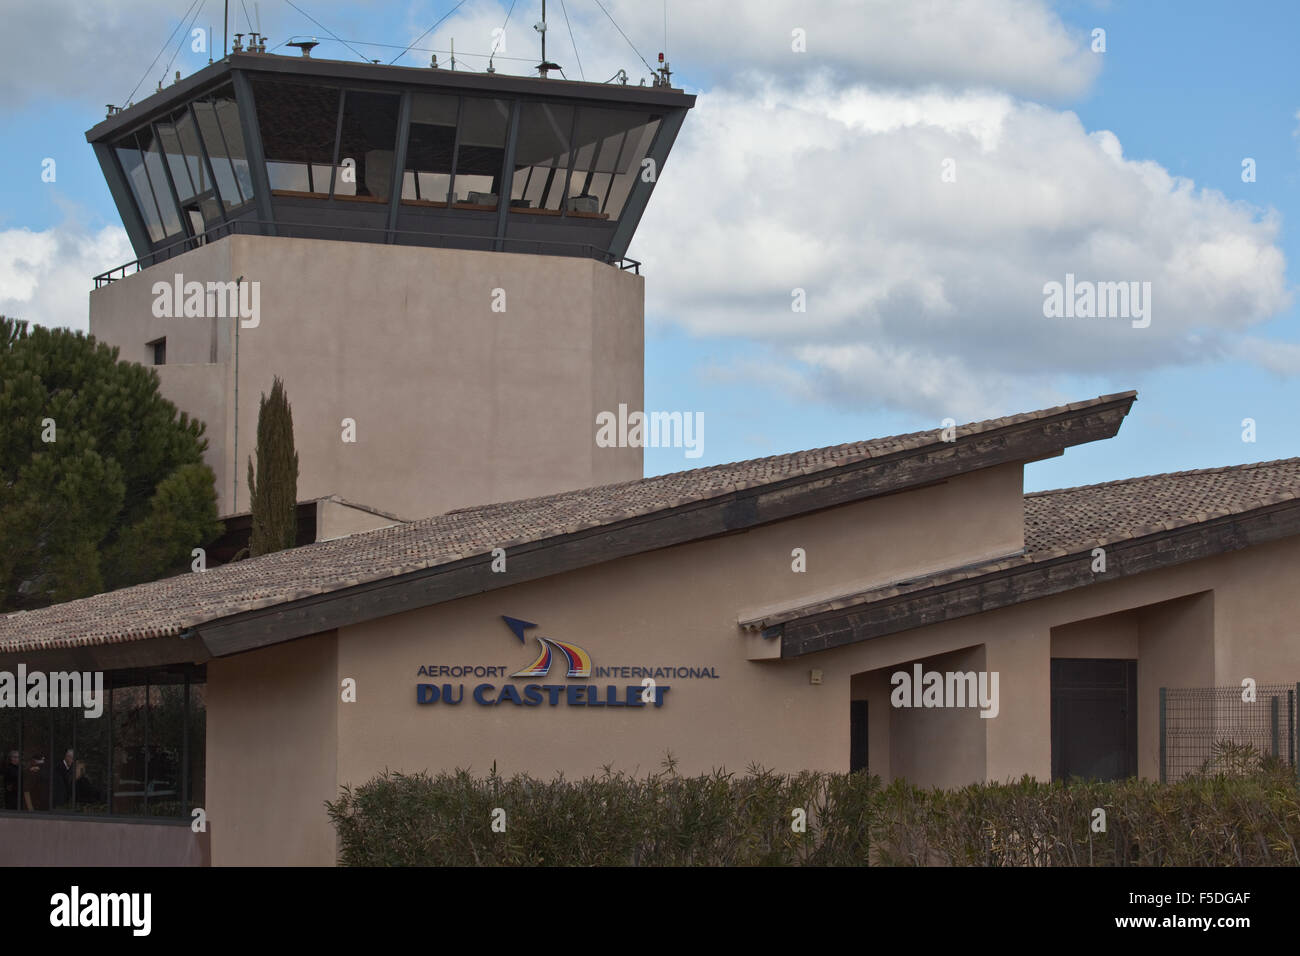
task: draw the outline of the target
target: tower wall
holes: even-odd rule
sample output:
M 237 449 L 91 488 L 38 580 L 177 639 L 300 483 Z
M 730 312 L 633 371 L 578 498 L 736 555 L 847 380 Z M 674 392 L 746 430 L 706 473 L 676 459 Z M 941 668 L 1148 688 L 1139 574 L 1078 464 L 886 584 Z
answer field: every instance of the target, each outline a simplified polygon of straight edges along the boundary
M 300 467 L 298 500 L 334 494 L 412 519 L 485 502 L 508 500 L 643 476 L 641 448 L 597 448 L 595 438 L 597 412 L 642 406 L 644 354 L 644 279 L 590 259 L 235 234 L 93 291 L 90 303 L 91 333 L 120 349 L 122 358 L 151 364 L 150 342 L 166 337 L 166 364 L 158 367 L 162 392 L 182 409 L 208 423 L 209 449 L 222 514 L 248 509 L 247 461 L 255 445 L 258 399 L 280 375 L 292 406 Z M 181 283 L 251 282 L 245 303 L 257 312 L 240 323 L 219 311 L 215 295 L 205 296 L 204 316 L 156 316 L 179 274 Z M 343 441 L 344 419 L 355 420 L 355 442 Z M 238 340 L 238 394 L 236 398 L 236 336 Z

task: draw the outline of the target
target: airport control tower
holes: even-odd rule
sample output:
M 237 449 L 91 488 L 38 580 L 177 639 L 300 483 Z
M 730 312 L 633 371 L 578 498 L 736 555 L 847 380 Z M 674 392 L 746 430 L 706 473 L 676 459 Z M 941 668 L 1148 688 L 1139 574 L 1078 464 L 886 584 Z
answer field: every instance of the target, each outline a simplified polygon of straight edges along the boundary
M 206 424 L 222 514 L 247 510 L 246 468 L 254 447 L 259 396 L 281 377 L 292 405 L 300 463 L 299 500 L 335 495 L 411 519 L 460 507 L 642 477 L 641 448 L 597 448 L 595 419 L 599 411 L 642 407 L 644 280 L 625 254 L 694 97 L 670 86 L 666 68 L 649 87 L 551 79 L 544 60 L 535 78 L 312 58 L 308 42 L 291 56 L 268 53 L 255 37 L 251 44 L 112 116 L 87 132 L 139 260 L 98 276 L 90 304 L 90 332 L 129 359 L 157 366 L 163 394 Z

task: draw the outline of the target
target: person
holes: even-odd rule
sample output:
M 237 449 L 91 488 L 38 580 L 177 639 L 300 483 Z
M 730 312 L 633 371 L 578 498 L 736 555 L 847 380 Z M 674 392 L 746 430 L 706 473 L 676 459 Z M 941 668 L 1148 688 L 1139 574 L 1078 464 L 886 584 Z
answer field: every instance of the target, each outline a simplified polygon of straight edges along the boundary
M 54 808 L 71 807 L 75 791 L 76 767 L 73 748 L 67 748 L 61 762 L 55 766 L 54 787 Z
M 21 760 L 20 753 L 17 749 L 9 750 L 8 758 L 3 767 L 3 785 L 4 789 L 3 802 L 4 809 L 11 810 L 19 810 L 21 769 Z

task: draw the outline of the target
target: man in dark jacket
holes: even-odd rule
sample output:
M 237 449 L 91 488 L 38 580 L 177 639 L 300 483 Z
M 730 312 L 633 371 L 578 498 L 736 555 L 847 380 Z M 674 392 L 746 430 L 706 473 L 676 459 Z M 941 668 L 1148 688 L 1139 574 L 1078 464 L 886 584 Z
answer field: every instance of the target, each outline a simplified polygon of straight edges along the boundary
M 62 761 L 54 767 L 54 805 L 55 809 L 71 807 L 75 790 L 76 768 L 73 749 L 69 748 L 65 752 Z
M 15 749 L 10 751 L 3 767 L 3 784 L 4 788 L 3 805 L 4 809 L 11 810 L 19 810 L 19 793 L 21 781 L 21 760 L 19 751 Z

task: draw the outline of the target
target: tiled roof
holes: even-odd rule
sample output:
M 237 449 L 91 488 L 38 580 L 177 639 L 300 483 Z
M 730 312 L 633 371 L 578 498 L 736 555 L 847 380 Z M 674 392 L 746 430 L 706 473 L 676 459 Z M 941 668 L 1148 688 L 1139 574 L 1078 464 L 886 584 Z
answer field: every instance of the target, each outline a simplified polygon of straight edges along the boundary
M 1025 540 L 1027 553 L 1072 552 L 1106 541 L 1136 537 L 1300 497 L 1300 457 L 1260 463 L 1152 475 L 1086 486 L 1030 493 L 1025 496 Z
M 925 431 L 744 461 L 523 500 L 462 509 L 431 518 L 305 546 L 215 568 L 201 574 L 191 573 L 23 613 L 0 618 L 0 653 L 110 643 L 176 635 L 189 628 L 245 611 L 264 608 L 485 554 L 498 547 L 507 549 L 686 505 L 740 490 L 807 476 L 854 463 L 942 445 L 940 429 Z M 1135 392 L 1126 392 L 1066 405 L 959 426 L 957 439 L 1134 398 Z

